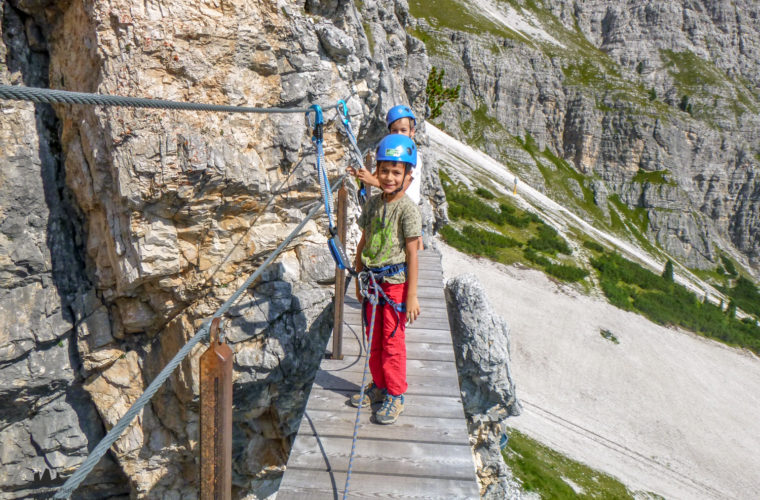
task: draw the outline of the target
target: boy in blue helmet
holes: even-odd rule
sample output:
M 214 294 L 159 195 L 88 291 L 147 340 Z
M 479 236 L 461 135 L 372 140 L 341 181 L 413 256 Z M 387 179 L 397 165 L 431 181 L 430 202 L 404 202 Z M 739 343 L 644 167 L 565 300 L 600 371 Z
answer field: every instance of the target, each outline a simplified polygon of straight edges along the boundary
M 408 105 L 396 105 L 387 112 L 386 119 L 386 123 L 390 134 L 402 134 L 414 140 L 416 129 L 416 119 L 414 113 Z M 421 168 L 421 160 L 418 154 L 416 170 L 406 177 L 406 185 L 405 192 L 414 203 L 415 205 L 419 205 L 421 198 L 420 188 Z M 380 187 L 379 181 L 376 175 L 364 169 L 356 170 L 349 166 L 348 171 L 368 186 Z M 418 241 L 418 250 L 423 250 L 422 237 Z
M 369 363 L 373 381 L 367 386 L 362 401 L 357 394 L 351 398 L 351 404 L 364 407 L 383 400 L 383 405 L 375 414 L 376 422 L 383 424 L 393 424 L 404 410 L 404 394 L 407 390 L 405 331 L 407 316 L 411 324 L 420 314 L 417 289 L 418 261 L 417 257 L 418 239 L 421 234 L 421 218 L 418 208 L 404 192 L 407 182 L 417 162 L 417 153 L 414 141 L 405 135 L 391 134 L 382 139 L 377 148 L 376 163 L 376 177 L 382 192 L 372 197 L 366 205 L 358 221 L 363 233 L 357 248 L 356 270 L 372 270 L 382 290 L 383 303 L 377 306 Z M 371 320 L 371 307 L 364 307 L 365 322 L 369 325 Z M 357 298 L 362 301 L 357 283 Z

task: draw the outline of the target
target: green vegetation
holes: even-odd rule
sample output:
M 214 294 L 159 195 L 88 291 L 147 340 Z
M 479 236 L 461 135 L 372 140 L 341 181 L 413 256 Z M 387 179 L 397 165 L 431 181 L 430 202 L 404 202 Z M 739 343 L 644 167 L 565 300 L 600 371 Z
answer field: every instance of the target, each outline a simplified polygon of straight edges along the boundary
M 604 247 L 598 243 L 594 241 L 590 240 L 586 240 L 583 242 L 583 246 L 598 253 L 600 253 L 604 252 Z
M 572 498 L 589 499 L 600 498 L 612 500 L 633 499 L 632 495 L 625 486 L 614 478 L 573 460 L 547 447 L 514 429 L 509 429 L 509 438 L 507 446 L 502 453 L 506 463 L 525 490 L 540 493 L 541 499 L 565 499 Z
M 488 200 L 492 200 L 495 199 L 495 195 L 491 192 L 482 187 L 478 187 L 475 192 L 479 196 L 483 198 Z
M 671 283 L 674 282 L 674 273 L 673 264 L 671 260 L 667 260 L 666 264 L 665 264 L 663 272 L 661 276 L 666 281 Z
M 441 179 L 449 206 L 449 215 L 459 228 L 451 226 L 444 227 L 440 232 L 446 242 L 459 250 L 474 255 L 487 257 L 495 261 L 507 264 L 520 260 L 537 265 L 550 275 L 564 281 L 573 282 L 582 280 L 588 276 L 589 272 L 581 268 L 554 260 L 557 254 L 571 255 L 572 251 L 567 242 L 552 228 L 544 223 L 537 215 L 517 209 L 506 197 L 499 197 L 484 188 L 477 188 L 475 192 L 478 196 L 473 196 L 462 186 L 455 186 L 450 177 L 441 171 Z M 475 226 L 467 222 L 476 222 L 480 226 Z M 498 209 L 493 205 L 498 201 Z
M 619 344 L 619 340 L 617 338 L 613 333 L 606 329 L 601 329 L 600 331 L 600 335 L 604 338 L 616 344 Z
M 760 355 L 760 328 L 752 321 L 739 321 L 731 314 L 726 314 L 720 307 L 707 302 L 700 302 L 694 294 L 683 287 L 613 253 L 606 253 L 591 260 L 591 264 L 598 272 L 601 287 L 611 304 L 623 309 L 639 312 L 654 322 L 665 325 L 676 325 L 731 345 L 745 347 Z M 750 281 L 755 293 L 743 284 L 742 293 L 737 295 L 760 306 L 760 296 Z M 731 302 L 739 303 L 738 297 Z
M 408 3 L 410 12 L 413 17 L 426 19 L 434 28 L 448 28 L 473 34 L 480 35 L 487 33 L 502 38 L 518 39 L 524 41 L 529 41 L 525 37 L 482 14 L 476 9 L 472 9 L 465 3 L 454 0 L 410 0 Z
M 632 179 L 632 182 L 640 183 L 645 184 L 645 183 L 652 184 L 666 184 L 675 185 L 675 183 L 668 180 L 665 176 L 671 173 L 667 170 L 653 171 L 647 171 L 640 168 Z
M 723 287 L 721 291 L 730 297 L 733 303 L 743 311 L 760 319 L 760 293 L 754 283 L 744 276 L 740 276 L 736 281 L 733 287 L 729 288 Z M 734 267 L 734 273 L 736 272 Z
M 733 261 L 724 254 L 721 253 L 720 258 L 723 265 L 723 269 L 725 273 L 730 276 L 737 276 L 737 271 Z
M 445 103 L 457 100 L 461 89 L 460 85 L 453 87 L 445 87 L 442 82 L 445 72 L 444 68 L 439 70 L 433 65 L 429 74 L 426 88 L 426 92 L 428 99 L 428 104 L 430 108 L 430 120 L 434 119 L 441 115 L 442 111 L 442 107 Z

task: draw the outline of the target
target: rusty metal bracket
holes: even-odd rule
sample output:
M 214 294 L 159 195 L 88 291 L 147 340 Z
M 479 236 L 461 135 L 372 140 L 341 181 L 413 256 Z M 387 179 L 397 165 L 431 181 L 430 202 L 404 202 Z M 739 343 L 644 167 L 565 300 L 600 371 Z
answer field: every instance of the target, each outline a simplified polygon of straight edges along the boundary
M 200 359 L 200 457 L 201 461 L 200 482 L 200 499 L 205 500 L 231 500 L 232 422 L 232 382 L 233 352 L 227 344 L 219 340 L 219 317 L 213 319 L 210 330 L 210 345 Z

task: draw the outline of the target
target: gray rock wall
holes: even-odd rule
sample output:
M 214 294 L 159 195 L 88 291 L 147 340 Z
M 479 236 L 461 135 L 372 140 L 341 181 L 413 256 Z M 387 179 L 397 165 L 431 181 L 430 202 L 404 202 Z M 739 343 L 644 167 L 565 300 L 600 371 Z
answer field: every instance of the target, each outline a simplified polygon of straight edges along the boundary
M 45 496 L 63 482 L 197 328 L 296 225 L 318 196 L 311 143 L 303 115 L 231 115 L 60 105 L 49 107 L 2 101 L 0 152 L 5 166 L 0 173 L 0 337 L 0 375 L 5 383 L 0 391 L 0 438 L 4 443 L 0 473 L 0 497 Z M 406 101 L 424 116 L 427 58 L 422 43 L 406 34 L 407 4 L 364 1 L 359 11 L 351 2 L 211 3 L 183 2 L 3 2 L 0 82 L 89 92 L 250 106 L 301 106 L 347 99 L 362 147 L 369 147 L 385 132 L 384 115 L 389 106 Z M 322 354 L 331 323 L 332 265 L 325 246 L 326 219 L 316 219 L 227 316 L 224 329 L 235 352 L 235 496 L 265 496 L 275 488 L 302 411 L 311 378 Z M 76 494 L 83 497 L 193 497 L 197 495 L 197 349 L 167 382 Z M 332 176 L 347 166 L 347 145 L 331 112 L 326 112 L 326 161 Z

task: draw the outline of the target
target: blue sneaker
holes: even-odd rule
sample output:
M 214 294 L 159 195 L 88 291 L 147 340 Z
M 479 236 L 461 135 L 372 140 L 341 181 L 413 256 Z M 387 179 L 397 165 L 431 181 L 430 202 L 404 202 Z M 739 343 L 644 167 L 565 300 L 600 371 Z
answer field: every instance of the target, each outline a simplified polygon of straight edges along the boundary
M 394 395 L 387 394 L 381 408 L 376 412 L 375 416 L 377 423 L 386 425 L 395 423 L 404 410 L 404 395 L 392 396 Z

